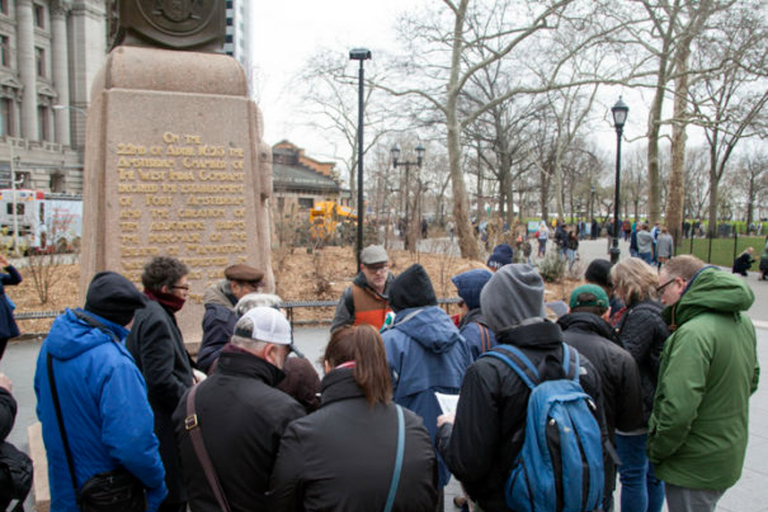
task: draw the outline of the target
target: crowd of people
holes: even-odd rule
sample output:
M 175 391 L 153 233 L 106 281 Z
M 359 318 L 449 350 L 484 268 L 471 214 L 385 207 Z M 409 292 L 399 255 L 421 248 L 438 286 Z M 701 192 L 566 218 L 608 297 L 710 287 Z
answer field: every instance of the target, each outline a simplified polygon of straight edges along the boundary
M 688 256 L 668 257 L 660 270 L 639 255 L 612 265 L 606 260 L 593 260 L 561 315 L 546 309 L 544 280 L 530 264 L 513 262 L 513 248 L 496 247 L 485 265 L 475 262 L 453 276 L 459 311 L 453 318 L 440 307 L 428 273 L 418 263 L 393 276 L 385 248 L 371 245 L 363 250 L 359 272 L 340 298 L 322 359 L 323 379 L 294 345 L 291 325 L 279 308 L 280 297 L 260 292 L 264 273 L 243 263 L 226 268 L 222 279 L 207 290 L 202 343 L 197 359 L 190 357 L 175 318 L 189 294 L 187 265 L 173 257 L 154 257 L 144 266 L 141 291 L 117 272 L 100 272 L 92 278 L 83 308 L 69 309 L 55 320 L 39 354 L 34 383 L 47 457 L 52 511 L 103 510 L 105 499 L 123 511 L 368 510 L 444 510 L 444 488 L 453 474 L 466 494 L 454 504 L 470 511 L 613 510 L 660 512 L 666 498 L 669 512 L 713 511 L 721 495 L 739 479 L 745 455 L 750 395 L 756 390 L 759 376 L 754 328 L 745 313 L 755 299 L 745 280 Z M 9 404 L 0 433 L 9 431 L 15 409 L 7 379 L 0 374 L 0 405 Z M 622 485 L 621 496 L 614 498 L 617 477 Z

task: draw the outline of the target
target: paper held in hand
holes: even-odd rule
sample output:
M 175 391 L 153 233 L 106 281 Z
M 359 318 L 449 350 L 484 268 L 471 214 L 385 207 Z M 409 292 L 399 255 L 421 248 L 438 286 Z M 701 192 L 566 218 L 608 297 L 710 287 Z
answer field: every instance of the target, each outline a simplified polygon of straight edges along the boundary
M 444 414 L 454 414 L 456 410 L 459 399 L 459 395 L 446 394 L 435 392 L 436 397 L 443 413 Z

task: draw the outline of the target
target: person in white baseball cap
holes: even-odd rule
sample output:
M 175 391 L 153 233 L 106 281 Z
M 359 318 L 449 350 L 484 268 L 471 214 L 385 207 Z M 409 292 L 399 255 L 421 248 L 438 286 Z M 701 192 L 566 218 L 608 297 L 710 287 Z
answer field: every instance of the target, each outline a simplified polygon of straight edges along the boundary
M 291 325 L 280 311 L 270 307 L 255 307 L 244 314 L 237 322 L 230 342 L 222 348 L 215 370 L 206 380 L 197 385 L 190 412 L 187 395 L 182 399 L 173 416 L 180 459 L 190 508 L 197 511 L 222 510 L 203 469 L 193 443 L 194 436 L 200 435 L 229 506 L 233 510 L 268 510 L 269 479 L 277 454 L 278 442 L 289 422 L 305 415 L 305 408 L 293 398 L 275 387 L 286 377 L 282 367 L 292 347 Z

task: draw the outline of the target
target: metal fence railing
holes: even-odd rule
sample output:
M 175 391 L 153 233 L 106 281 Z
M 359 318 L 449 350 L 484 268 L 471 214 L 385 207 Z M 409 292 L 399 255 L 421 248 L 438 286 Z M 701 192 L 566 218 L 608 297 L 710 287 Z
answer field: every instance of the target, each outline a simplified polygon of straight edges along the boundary
M 294 324 L 294 310 L 302 308 L 327 308 L 336 307 L 339 301 L 291 301 L 287 302 L 282 302 L 276 306 L 287 311 L 287 316 L 292 325 Z M 41 311 L 39 312 L 16 312 L 13 317 L 17 320 L 29 320 L 51 318 L 55 318 L 65 311 Z M 442 306 L 446 309 L 452 304 L 456 304 L 461 300 L 458 298 L 443 298 L 438 300 L 438 304 Z M 330 318 L 326 320 L 316 321 L 309 321 L 312 323 L 331 323 L 332 319 Z

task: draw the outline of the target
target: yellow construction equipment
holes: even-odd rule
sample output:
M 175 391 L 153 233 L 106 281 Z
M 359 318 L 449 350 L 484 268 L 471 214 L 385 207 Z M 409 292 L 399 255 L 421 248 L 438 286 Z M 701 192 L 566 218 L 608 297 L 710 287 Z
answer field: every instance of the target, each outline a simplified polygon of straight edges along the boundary
M 334 201 L 323 201 L 315 204 L 310 211 L 310 233 L 313 239 L 317 241 L 322 240 L 327 241 L 333 236 L 340 222 L 357 220 L 357 216 L 351 208 L 341 205 Z

